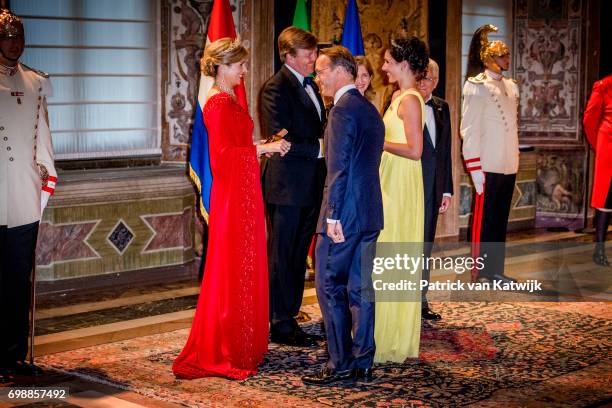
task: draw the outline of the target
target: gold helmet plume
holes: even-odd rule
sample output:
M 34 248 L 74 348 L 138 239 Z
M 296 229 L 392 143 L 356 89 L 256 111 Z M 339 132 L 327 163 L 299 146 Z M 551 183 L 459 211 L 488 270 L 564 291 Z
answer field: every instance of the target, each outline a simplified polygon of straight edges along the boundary
M 0 9 L 0 39 L 6 39 L 20 37 L 24 37 L 24 31 L 23 24 L 20 18 L 14 14 L 10 10 L 4 9 Z

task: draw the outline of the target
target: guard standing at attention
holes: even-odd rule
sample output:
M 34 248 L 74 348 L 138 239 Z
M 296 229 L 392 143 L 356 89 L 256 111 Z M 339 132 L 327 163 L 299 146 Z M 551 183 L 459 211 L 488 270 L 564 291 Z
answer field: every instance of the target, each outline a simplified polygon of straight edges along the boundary
M 32 375 L 35 371 L 35 367 L 25 362 L 28 350 L 34 259 L 38 229 L 43 210 L 54 191 L 57 176 L 54 166 L 52 143 L 48 120 L 46 98 L 53 93 L 48 75 L 30 68 L 19 62 L 25 47 L 24 29 L 20 18 L 6 9 L 0 9 L 0 314 L 0 381 L 7 381 L 14 375 Z
M 488 41 L 487 34 L 498 30 L 494 25 L 485 25 L 476 30 L 469 49 L 467 79 L 464 85 L 460 133 L 463 140 L 463 154 L 465 166 L 471 177 L 476 190 L 472 230 L 472 253 L 474 257 L 483 257 L 485 267 L 479 271 L 473 271 L 472 280 L 487 281 L 497 280 L 507 283 L 516 281 L 504 274 L 505 246 L 507 226 L 519 163 L 518 118 L 519 89 L 515 81 L 504 77 L 503 72 L 509 70 L 510 60 L 510 51 L 502 41 Z

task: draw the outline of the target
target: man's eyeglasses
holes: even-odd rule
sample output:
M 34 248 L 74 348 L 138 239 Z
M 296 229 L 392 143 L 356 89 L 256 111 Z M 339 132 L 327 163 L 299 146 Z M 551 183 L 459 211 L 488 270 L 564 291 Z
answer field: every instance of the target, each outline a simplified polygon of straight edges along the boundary
M 332 66 L 328 67 L 318 70 L 315 70 L 315 74 L 318 75 L 320 75 L 322 72 L 331 68 L 331 67 Z

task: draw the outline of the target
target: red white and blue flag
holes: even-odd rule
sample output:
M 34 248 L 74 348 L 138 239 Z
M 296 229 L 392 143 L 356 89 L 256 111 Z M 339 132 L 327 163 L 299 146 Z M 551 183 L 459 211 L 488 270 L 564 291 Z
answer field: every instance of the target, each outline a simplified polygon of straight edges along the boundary
M 214 78 L 202 75 L 200 79 L 197 104 L 195 112 L 189 161 L 189 170 L 191 178 L 197 186 L 200 197 L 200 214 L 208 221 L 210 206 L 210 199 L 213 175 L 211 174 L 208 133 L 203 120 L 203 109 L 207 95 L 214 83 Z M 224 37 L 237 38 L 229 0 L 215 0 L 209 22 L 206 45 Z M 244 82 L 234 89 L 238 102 L 248 111 Z

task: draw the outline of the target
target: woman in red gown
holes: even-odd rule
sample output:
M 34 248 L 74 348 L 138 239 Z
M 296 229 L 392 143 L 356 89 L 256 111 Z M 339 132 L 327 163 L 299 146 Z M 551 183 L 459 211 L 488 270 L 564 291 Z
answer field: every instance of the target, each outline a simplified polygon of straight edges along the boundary
M 208 94 L 203 111 L 203 119 L 209 135 L 209 152 L 213 179 L 209 215 L 209 238 L 205 270 L 195 315 L 187 343 L 173 365 L 173 371 L 177 377 L 186 379 L 214 376 L 243 379 L 256 373 L 268 346 L 268 280 L 264 212 L 259 172 L 258 154 L 287 153 L 290 144 L 283 140 L 255 146 L 252 140 L 253 122 L 246 110 L 236 102 L 233 88 L 241 83 L 242 76 L 246 73 L 247 52 L 238 42 L 226 37 L 211 43 L 206 49 L 202 61 L 203 74 L 215 77 L 215 85 Z
M 594 83 L 592 93 L 584 113 L 584 129 L 588 140 L 595 152 L 595 170 L 591 206 L 596 208 L 595 220 L 596 232 L 595 240 L 596 244 L 593 256 L 594 262 L 602 266 L 609 266 L 610 264 L 605 254 L 605 247 L 606 235 L 612 210 L 612 75 L 608 75 L 601 80 Z

